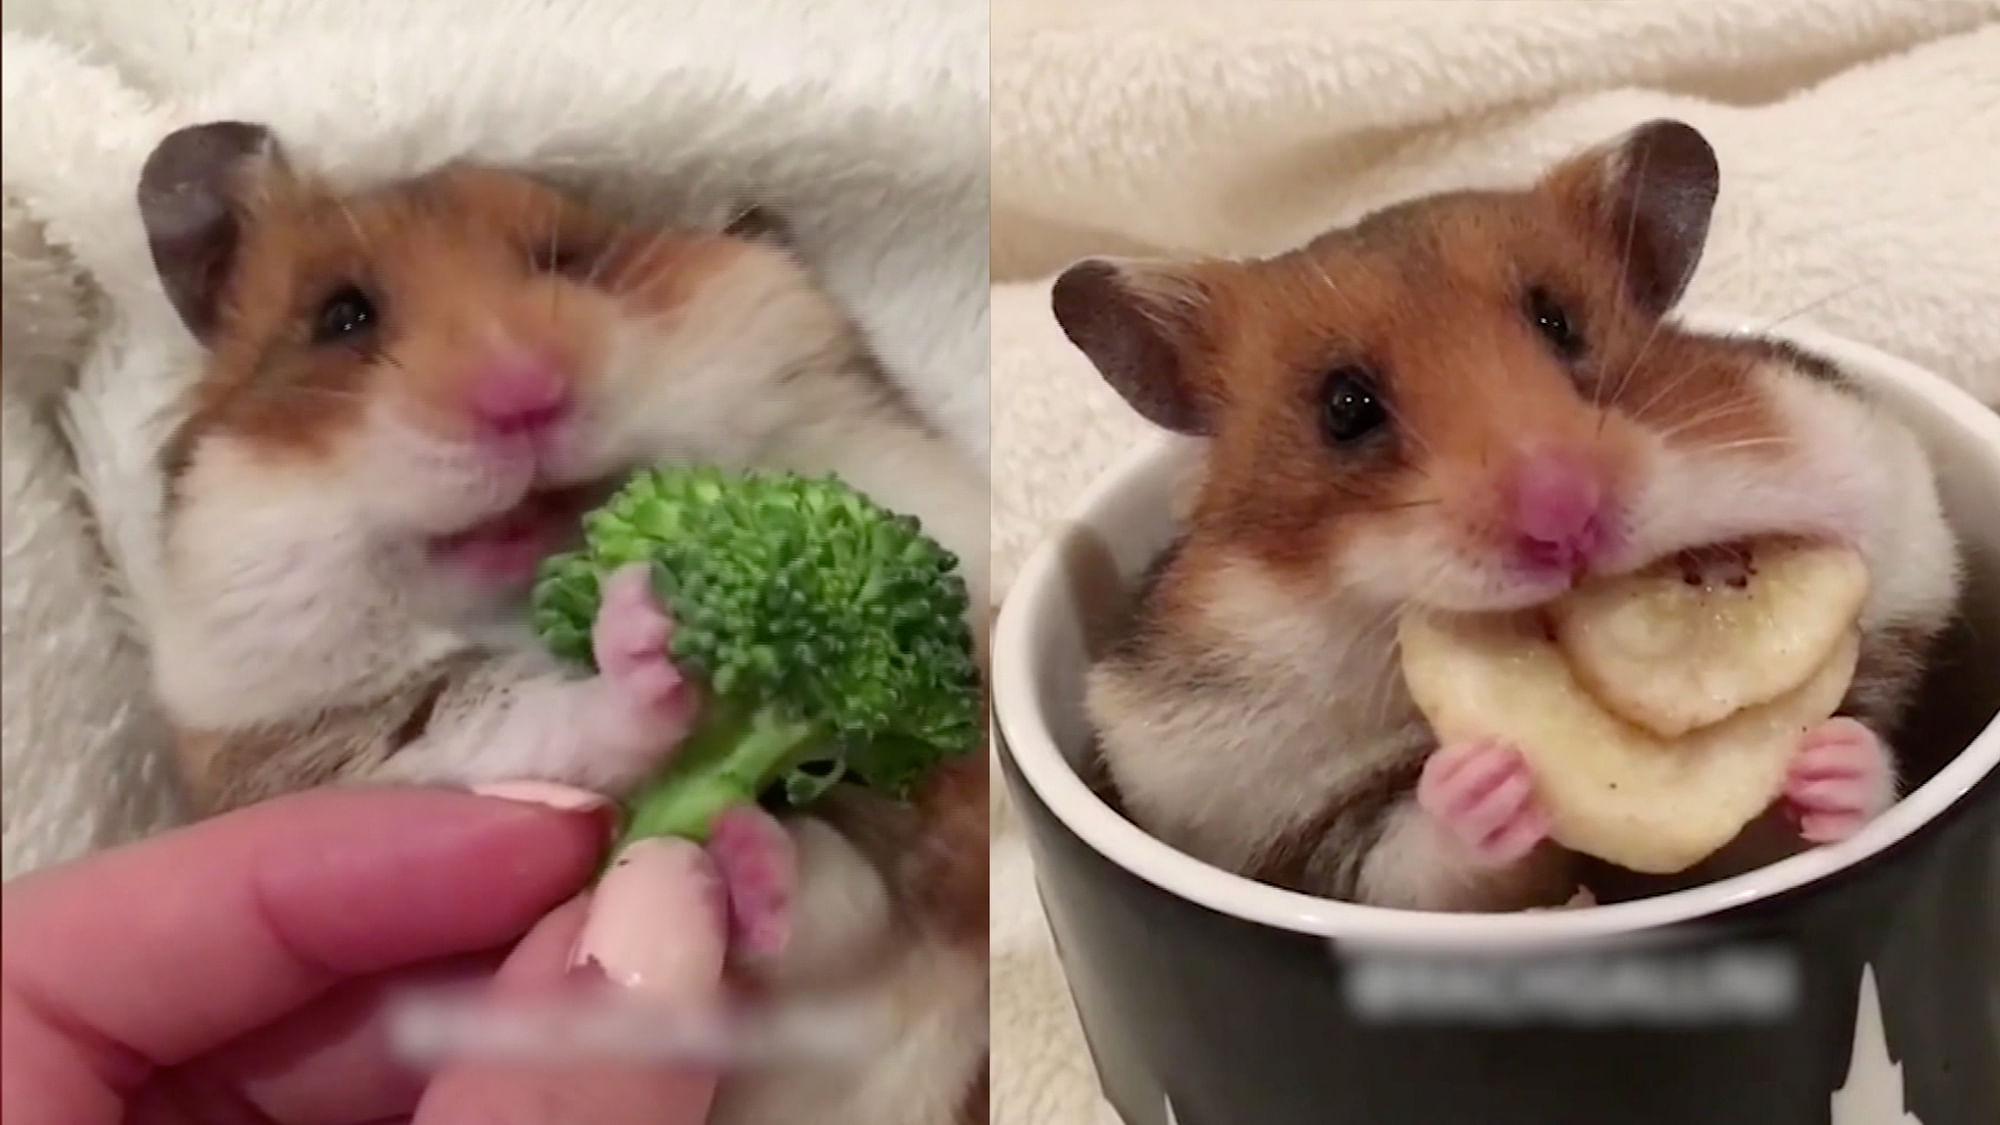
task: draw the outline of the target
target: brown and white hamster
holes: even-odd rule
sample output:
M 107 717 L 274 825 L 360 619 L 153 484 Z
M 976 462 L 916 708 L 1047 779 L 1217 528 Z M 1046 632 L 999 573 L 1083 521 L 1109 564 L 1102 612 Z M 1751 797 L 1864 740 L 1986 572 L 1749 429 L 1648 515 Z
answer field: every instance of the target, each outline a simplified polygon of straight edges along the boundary
M 781 244 L 752 230 L 705 232 L 624 225 L 532 177 L 461 165 L 373 189 L 345 193 L 294 165 L 261 125 L 216 121 L 170 133 L 147 161 L 138 205 L 166 295 L 205 351 L 186 415 L 166 454 L 165 600 L 153 620 L 156 690 L 180 737 L 179 759 L 191 798 L 208 813 L 312 785 L 365 780 L 459 785 L 542 779 L 616 793 L 660 765 L 684 732 L 693 706 L 665 654 L 665 622 L 642 584 L 608 592 L 595 632 L 601 674 L 583 677 L 554 665 L 524 629 L 524 597 L 538 560 L 576 535 L 578 514 L 637 466 L 688 461 L 837 473 L 890 507 L 913 514 L 962 560 L 977 605 L 985 599 L 986 486 L 982 475 L 931 432 L 876 366 L 851 322 Z M 875 1068 L 816 1091 L 825 1122 L 951 1123 L 984 1060 L 984 950 L 932 916 L 932 906 L 973 892 L 926 883 L 948 867 L 912 865 L 908 856 L 962 843 L 965 801 L 928 802 L 916 814 L 858 803 L 787 821 L 800 875 L 788 952 L 755 972 L 802 988 L 833 974 L 912 999 L 896 1009 L 934 1042 L 910 1086 L 886 1101 Z M 754 1107 L 786 1083 L 752 1076 L 725 1094 L 718 1121 L 763 1122 Z M 939 1000 L 927 1009 L 905 979 L 915 972 Z
M 1078 263 L 1058 279 L 1051 301 L 1061 328 L 1132 407 L 1158 425 L 1202 440 L 1182 532 L 1150 572 L 1125 632 L 1089 674 L 1087 699 L 1110 779 L 1129 816 L 1167 842 L 1216 865 L 1318 895 L 1414 909 L 1493 910 L 1562 903 L 1574 889 L 1579 862 L 1552 845 L 1519 753 L 1503 746 L 1439 746 L 1409 701 L 1398 672 L 1394 619 L 1406 607 L 1497 611 L 1546 603 L 1588 573 L 1621 573 L 1683 550 L 1769 533 L 1825 537 L 1855 545 L 1876 579 L 1863 614 L 1863 663 L 1839 718 L 1808 735 L 1774 814 L 1786 850 L 1847 835 L 1894 799 L 1895 761 L 1885 744 L 1957 602 L 1961 568 L 1925 453 L 1914 437 L 1827 364 L 1774 341 L 1695 334 L 1667 319 L 1700 259 L 1718 189 L 1718 163 L 1706 140 L 1685 124 L 1657 120 L 1561 163 L 1524 190 L 1463 191 L 1407 201 L 1269 259 Z M 1766 824 L 1687 880 L 1772 858 Z

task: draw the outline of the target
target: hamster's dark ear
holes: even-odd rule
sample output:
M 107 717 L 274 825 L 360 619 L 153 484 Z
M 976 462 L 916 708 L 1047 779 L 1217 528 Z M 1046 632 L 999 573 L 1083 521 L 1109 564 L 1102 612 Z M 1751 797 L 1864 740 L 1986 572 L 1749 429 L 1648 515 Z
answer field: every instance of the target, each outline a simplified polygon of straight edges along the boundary
M 137 200 L 155 267 L 170 302 L 197 340 L 208 341 L 216 325 L 219 299 L 240 241 L 245 190 L 254 171 L 282 161 L 274 136 L 262 125 L 236 121 L 218 121 L 181 128 L 167 135 L 150 154 L 141 171 Z
M 1142 416 L 1165 429 L 1197 437 L 1212 432 L 1214 404 L 1200 373 L 1206 302 L 1200 283 L 1186 273 L 1162 264 L 1088 259 L 1072 265 L 1055 280 L 1051 296 L 1054 317 L 1067 337 L 1091 362 L 1107 383 Z
M 1541 187 L 1590 224 L 1593 234 L 1608 241 L 1623 262 L 1628 290 L 1641 307 L 1657 316 L 1672 307 L 1689 283 L 1701 258 L 1719 188 L 1719 167 L 1713 148 L 1695 128 L 1674 120 L 1656 120 L 1639 126 L 1558 166 L 1544 179 Z

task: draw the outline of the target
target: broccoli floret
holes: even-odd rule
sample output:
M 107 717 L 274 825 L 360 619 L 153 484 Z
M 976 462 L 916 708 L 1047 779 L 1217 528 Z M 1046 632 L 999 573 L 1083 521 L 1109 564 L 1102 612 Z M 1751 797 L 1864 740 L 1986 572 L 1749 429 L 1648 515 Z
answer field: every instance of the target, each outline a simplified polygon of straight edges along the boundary
M 924 534 L 917 520 L 888 511 L 839 480 L 775 472 L 731 473 L 711 468 L 670 468 L 643 472 L 584 520 L 584 546 L 546 561 L 532 597 L 534 628 L 557 655 L 589 666 L 600 579 L 629 563 L 650 563 L 656 592 L 675 624 L 669 648 L 677 667 L 709 689 L 697 725 L 662 775 L 631 800 L 627 839 L 670 835 L 704 841 L 718 814 L 775 794 L 795 805 L 811 802 L 845 777 L 900 798 L 936 766 L 977 748 L 983 704 L 967 615 L 969 597 L 955 557 Z

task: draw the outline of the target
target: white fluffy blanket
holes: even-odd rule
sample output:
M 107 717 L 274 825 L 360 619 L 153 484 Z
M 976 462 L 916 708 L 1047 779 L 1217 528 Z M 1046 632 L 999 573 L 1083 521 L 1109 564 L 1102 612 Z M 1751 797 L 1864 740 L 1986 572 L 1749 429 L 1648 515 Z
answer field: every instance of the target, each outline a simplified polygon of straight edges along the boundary
M 1258 253 L 1279 249 L 1393 199 L 1447 187 L 1524 182 L 1553 158 L 1654 116 L 1677 116 L 1702 129 L 1718 149 L 1724 182 L 1710 247 L 1688 303 L 1773 320 L 1794 316 L 1919 361 L 2000 403 L 2000 3 L 1975 0 L 1700 0 L 1672 4 L 1603 2 L 1335 3 L 1310 0 L 995 1 L 993 65 L 995 580 L 1004 585 L 1043 530 L 1145 428 L 1063 341 L 1048 311 L 1048 275 L 1084 253 Z M 996 1125 L 1081 1125 L 1102 1113 L 1041 919 L 1017 829 L 1002 820 L 994 855 L 994 1057 Z
M 886 362 L 937 421 L 983 459 L 987 435 L 987 14 L 984 0 L 474 0 L 414 3 L 397 0 L 7 0 L 4 47 L 4 428 L 4 875 L 150 828 L 172 816 L 134 621 L 144 619 L 157 484 L 151 465 L 166 406 L 186 375 L 189 346 L 156 286 L 132 197 L 139 165 L 156 140 L 176 125 L 225 116 L 267 121 L 299 156 L 350 182 L 366 182 L 462 156 L 569 173 L 675 217 L 706 221 L 751 198 L 787 214 L 810 261 L 869 329 Z

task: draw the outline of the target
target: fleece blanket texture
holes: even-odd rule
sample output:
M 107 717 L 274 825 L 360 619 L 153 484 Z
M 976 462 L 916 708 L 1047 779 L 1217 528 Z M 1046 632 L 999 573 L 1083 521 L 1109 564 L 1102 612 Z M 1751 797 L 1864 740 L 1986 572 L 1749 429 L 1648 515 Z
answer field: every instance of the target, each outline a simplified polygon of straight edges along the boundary
M 1694 0 L 1676 3 L 1579 2 L 1365 3 L 1282 0 L 1062 3 L 1057 0 L 995 0 L 993 65 L 994 580 L 1003 587 L 1053 520 L 1147 429 L 1063 339 L 1048 310 L 1050 277 L 1075 257 L 1096 253 L 1244 255 L 1278 251 L 1390 201 L 1443 188 L 1524 183 L 1556 158 L 1656 116 L 1678 117 L 1701 129 L 1718 149 L 1723 184 L 1710 245 L 1686 304 L 1764 322 L 1813 323 L 1915 360 L 2000 403 L 2000 110 L 2000 5 L 1986 0 Z M 996 1125 L 1070 1125 L 1106 1120 L 1039 910 L 1017 825 L 999 817 L 994 856 L 994 1069 Z
M 171 127 L 225 116 L 269 123 L 298 159 L 357 186 L 462 157 L 537 170 L 664 219 L 708 224 L 752 200 L 786 214 L 808 263 L 852 310 L 917 403 L 982 466 L 987 458 L 988 16 L 984 0 L 495 0 L 410 4 L 394 0 L 8 0 L 4 33 L 4 449 L 4 867 L 6 876 L 168 823 L 176 810 L 160 757 L 160 723 L 147 704 L 144 628 L 155 563 L 158 444 L 191 369 L 192 346 L 157 287 L 133 201 L 137 172 L 150 147 Z

